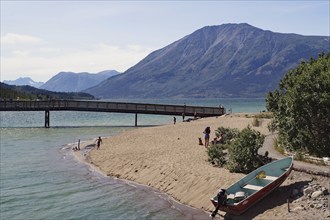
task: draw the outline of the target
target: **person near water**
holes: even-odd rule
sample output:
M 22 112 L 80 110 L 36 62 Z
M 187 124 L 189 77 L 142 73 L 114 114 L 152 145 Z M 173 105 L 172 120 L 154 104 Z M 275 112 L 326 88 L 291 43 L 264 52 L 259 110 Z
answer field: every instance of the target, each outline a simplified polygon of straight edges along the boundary
M 97 149 L 99 149 L 102 142 L 102 140 L 100 136 L 99 137 L 97 140 Z
M 176 123 L 176 117 L 173 117 L 173 121 L 175 125 Z

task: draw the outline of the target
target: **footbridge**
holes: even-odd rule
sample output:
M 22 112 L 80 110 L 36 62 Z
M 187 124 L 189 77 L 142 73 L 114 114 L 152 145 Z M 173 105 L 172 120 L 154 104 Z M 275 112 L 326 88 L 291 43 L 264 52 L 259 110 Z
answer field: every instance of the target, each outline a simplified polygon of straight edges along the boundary
M 45 111 L 45 126 L 46 128 L 50 127 L 50 111 L 78 111 L 101 112 L 130 113 L 135 113 L 135 126 L 137 126 L 137 114 L 154 114 L 158 115 L 189 116 L 205 117 L 218 116 L 225 114 L 225 109 L 222 107 L 210 107 L 196 106 L 176 105 L 155 104 L 141 103 L 110 102 L 105 101 L 67 100 L 26 101 L 14 101 L 9 100 L 5 101 L 0 101 L 0 111 Z

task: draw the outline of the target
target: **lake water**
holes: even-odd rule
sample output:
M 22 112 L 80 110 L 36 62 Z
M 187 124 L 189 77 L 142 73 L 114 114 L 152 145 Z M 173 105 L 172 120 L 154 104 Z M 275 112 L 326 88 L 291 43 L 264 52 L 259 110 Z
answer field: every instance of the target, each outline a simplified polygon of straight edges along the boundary
M 43 128 L 44 122 L 44 112 L 0 112 L 0 153 L 1 158 L 0 199 L 0 219 L 198 219 L 202 217 L 208 218 L 206 213 L 179 205 L 163 194 L 147 187 L 138 187 L 132 184 L 94 172 L 89 166 L 75 160 L 71 152 L 72 144 L 79 140 L 86 141 L 101 136 L 111 136 L 130 129 L 134 129 L 134 114 L 79 112 L 62 112 L 50 111 L 50 129 Z M 209 106 L 217 106 L 221 104 L 234 112 L 259 112 L 265 109 L 264 99 L 228 99 L 218 100 L 214 99 L 198 100 L 181 99 L 179 100 L 135 100 L 139 102 L 152 103 L 179 104 Z M 138 126 L 148 126 L 172 123 L 173 116 L 138 115 Z

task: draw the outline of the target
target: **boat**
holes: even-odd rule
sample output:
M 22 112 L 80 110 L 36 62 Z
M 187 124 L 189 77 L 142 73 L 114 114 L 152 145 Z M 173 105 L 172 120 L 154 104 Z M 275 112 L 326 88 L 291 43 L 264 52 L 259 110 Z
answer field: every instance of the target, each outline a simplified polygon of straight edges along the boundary
M 227 198 L 225 202 L 219 205 L 219 210 L 232 214 L 236 215 L 240 215 L 245 212 L 252 206 L 269 194 L 278 187 L 284 182 L 291 172 L 293 167 L 293 157 L 286 157 L 286 158 L 279 160 L 274 161 L 263 166 L 253 171 L 226 189 Z M 218 195 L 214 196 L 216 197 L 211 198 L 211 201 L 216 208 L 218 205 Z

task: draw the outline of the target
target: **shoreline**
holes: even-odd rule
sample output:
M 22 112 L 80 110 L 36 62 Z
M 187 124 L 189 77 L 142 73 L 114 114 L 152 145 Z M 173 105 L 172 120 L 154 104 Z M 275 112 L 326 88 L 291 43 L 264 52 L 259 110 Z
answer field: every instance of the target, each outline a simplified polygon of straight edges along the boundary
M 206 213 L 205 215 L 208 219 L 208 212 L 214 209 L 209 199 L 221 188 L 226 188 L 244 176 L 243 174 L 231 173 L 226 169 L 213 167 L 207 160 L 206 148 L 197 144 L 199 136 L 204 142 L 202 132 L 206 126 L 211 126 L 211 141 L 214 136 L 214 130 L 221 126 L 242 129 L 249 125 L 254 129 L 259 131 L 263 134 L 269 134 L 267 127 L 269 119 L 262 119 L 261 127 L 253 127 L 252 122 L 253 118 L 245 118 L 243 114 L 220 116 L 222 117 L 205 118 L 194 121 L 186 122 L 180 122 L 175 125 L 171 124 L 153 127 L 146 127 L 129 130 L 111 137 L 105 138 L 99 150 L 92 149 L 86 157 L 86 163 L 92 165 L 105 175 L 133 182 L 164 193 L 180 204 L 200 210 Z M 272 201 L 267 201 L 253 207 L 242 216 L 229 216 L 234 219 L 259 218 L 278 218 L 280 212 L 287 218 L 299 217 L 299 213 L 287 214 L 287 208 L 286 200 L 280 201 L 277 194 L 273 193 L 266 198 L 272 198 Z M 279 189 L 281 197 L 287 197 L 291 188 L 302 182 L 313 181 L 314 176 L 294 171 Z M 328 183 L 330 178 L 320 178 L 318 181 L 322 183 Z M 227 217 L 226 213 L 219 212 L 220 216 Z M 312 214 L 313 218 L 318 215 Z
M 175 125 L 171 124 L 154 127 L 147 127 L 130 130 L 103 140 L 100 150 L 92 150 L 87 157 L 87 161 L 97 167 L 108 176 L 111 176 L 136 182 L 143 185 L 150 186 L 167 194 L 180 203 L 208 212 L 212 210 L 213 206 L 209 199 L 222 187 L 227 187 L 244 176 L 243 174 L 230 173 L 227 169 L 213 167 L 207 160 L 206 149 L 202 146 L 198 145 L 198 138 L 203 138 L 203 131 L 206 125 L 211 127 L 211 138 L 215 135 L 214 130 L 221 126 L 242 129 L 252 124 L 252 119 L 245 118 L 238 116 L 227 116 L 204 118 L 195 121 L 185 122 L 180 122 Z M 263 126 L 257 127 L 256 130 L 260 130 L 267 134 L 265 122 Z M 238 119 L 233 122 L 232 117 Z
M 93 171 L 91 172 L 96 172 L 102 175 L 106 178 L 109 177 L 123 182 L 128 185 L 154 193 L 161 198 L 166 201 L 175 209 L 182 213 L 190 219 L 194 220 L 209 219 L 208 214 L 206 211 L 195 208 L 177 201 L 172 197 L 165 193 L 152 187 L 132 181 L 125 179 L 123 179 L 112 176 L 107 175 L 100 169 L 92 163 L 88 161 L 88 154 L 95 146 L 91 148 L 87 151 L 86 146 L 96 145 L 94 140 L 81 141 L 81 151 L 72 151 L 72 155 L 74 159 L 83 164 L 89 167 Z M 104 140 L 110 137 L 104 137 L 103 140 Z

